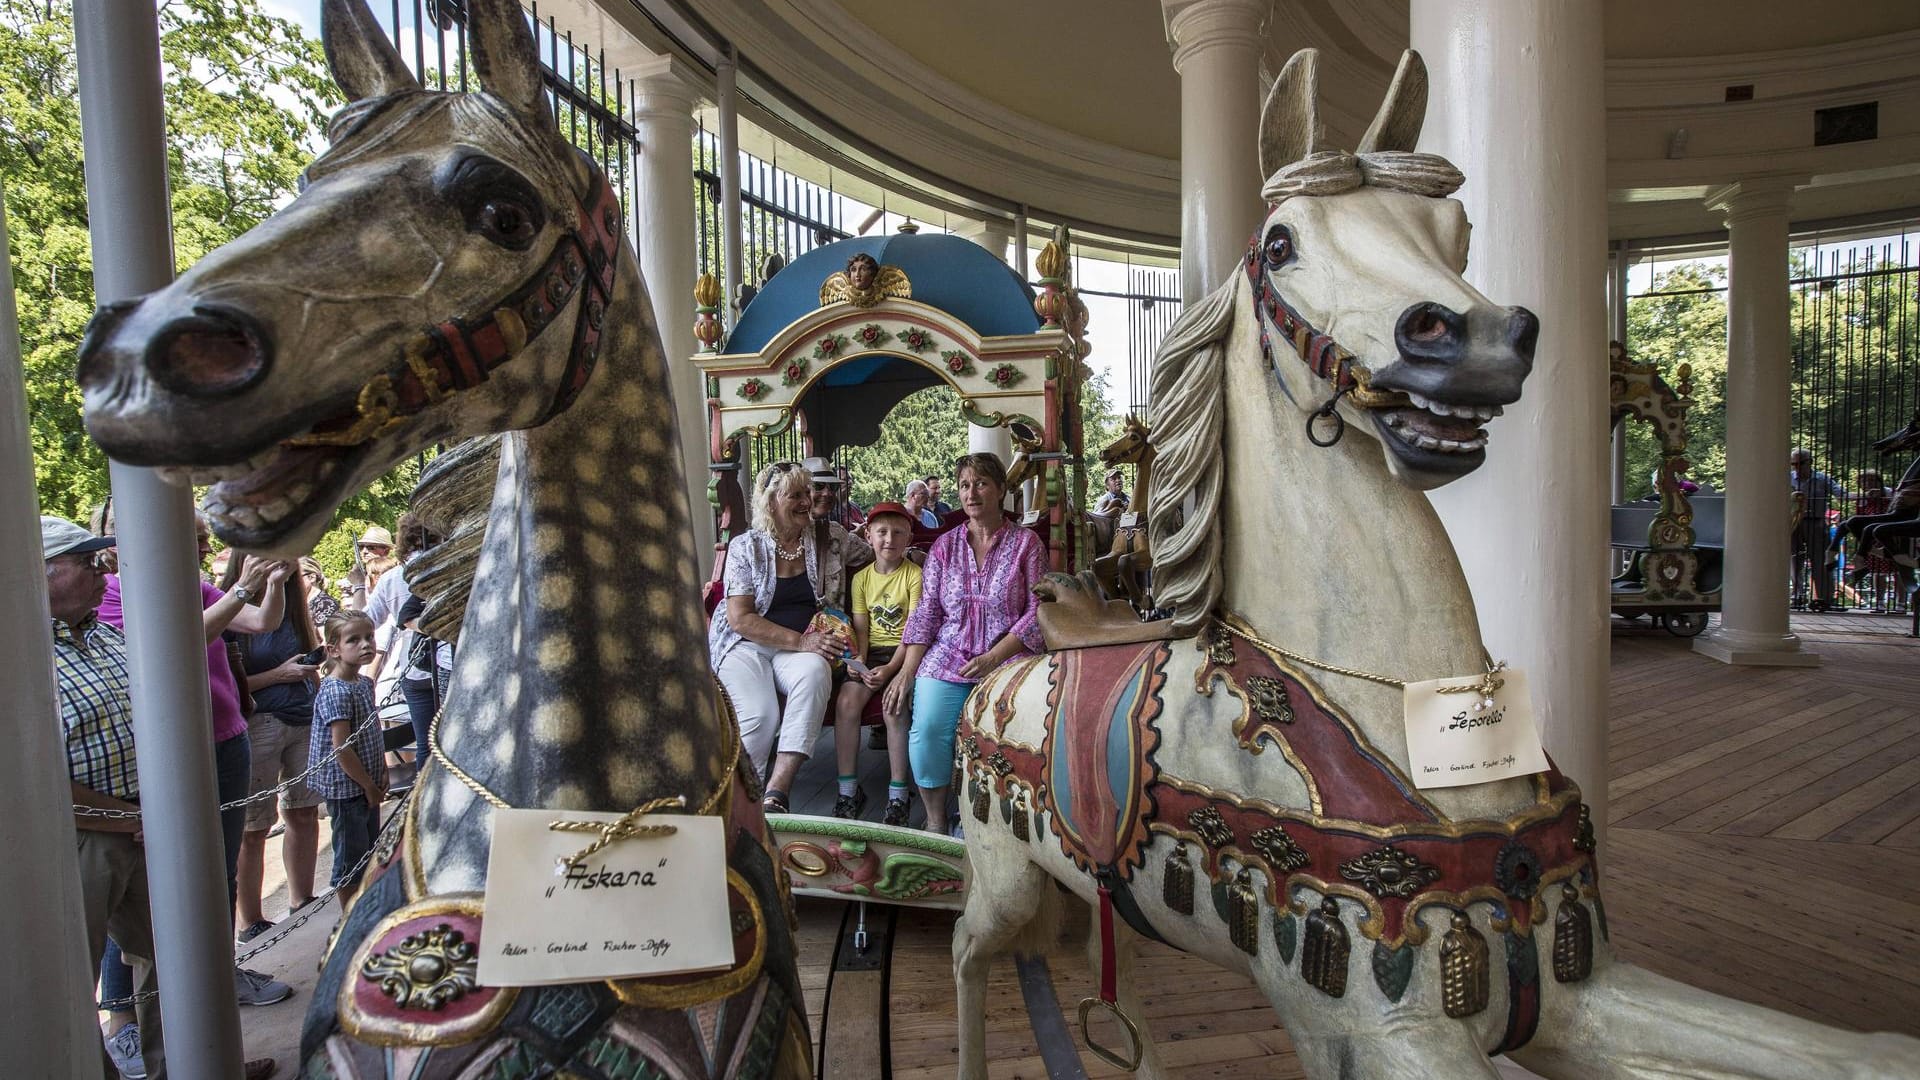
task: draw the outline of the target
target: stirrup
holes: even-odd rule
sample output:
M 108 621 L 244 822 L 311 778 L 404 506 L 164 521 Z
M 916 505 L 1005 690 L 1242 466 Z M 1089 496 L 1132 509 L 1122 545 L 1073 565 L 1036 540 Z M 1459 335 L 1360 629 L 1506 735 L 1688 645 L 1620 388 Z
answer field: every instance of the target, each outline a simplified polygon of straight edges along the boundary
M 1094 1055 L 1116 1068 L 1129 1072 L 1137 1071 L 1143 1055 L 1144 1047 L 1136 1024 L 1113 1002 L 1107 1001 L 1098 996 L 1089 996 L 1080 1001 L 1078 1010 L 1083 1042 Z M 1103 1007 L 1121 1024 L 1131 1045 L 1127 1056 L 1123 1056 L 1097 1042 L 1093 1037 L 1090 1025 L 1091 1014 L 1096 1007 Z

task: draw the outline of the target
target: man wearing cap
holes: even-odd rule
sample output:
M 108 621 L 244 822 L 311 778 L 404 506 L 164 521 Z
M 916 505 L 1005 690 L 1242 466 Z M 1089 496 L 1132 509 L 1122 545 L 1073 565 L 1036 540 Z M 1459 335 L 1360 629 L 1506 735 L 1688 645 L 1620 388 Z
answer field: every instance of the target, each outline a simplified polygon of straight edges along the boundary
M 848 610 L 850 581 L 854 572 L 874 561 L 873 550 L 865 541 L 849 532 L 842 503 L 843 481 L 824 457 L 807 457 L 801 465 L 810 473 L 812 499 L 811 510 L 816 546 L 830 548 L 836 558 L 820 560 L 824 579 L 820 584 L 820 593 L 826 603 L 844 611 Z
M 126 641 L 120 630 L 96 618 L 95 611 L 105 594 L 105 577 L 98 553 L 114 544 L 113 537 L 97 537 L 63 518 L 43 516 L 41 522 L 59 712 L 69 767 L 72 801 L 79 806 L 137 812 L 139 793 L 136 771 Z M 135 999 L 156 988 L 148 888 L 139 817 L 76 816 L 78 859 L 91 971 L 98 971 L 109 933 L 133 962 Z M 148 1076 L 158 1080 L 166 1075 L 158 1003 L 150 997 L 135 1004 L 137 1027 L 118 1012 L 107 1035 L 110 1046 L 118 1038 L 140 1047 Z

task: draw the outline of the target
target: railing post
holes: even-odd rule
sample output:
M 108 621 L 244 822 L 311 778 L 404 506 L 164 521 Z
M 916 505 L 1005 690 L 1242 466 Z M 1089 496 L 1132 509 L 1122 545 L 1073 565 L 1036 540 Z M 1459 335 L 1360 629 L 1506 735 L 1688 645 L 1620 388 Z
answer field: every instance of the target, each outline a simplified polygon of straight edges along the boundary
M 190 492 L 162 483 L 152 470 L 116 464 L 111 466 L 131 676 L 135 735 L 156 956 L 169 1072 L 178 1078 L 238 1078 L 242 1068 L 242 1049 L 233 978 L 231 903 L 225 884 L 200 596 L 196 580 L 197 548 Z M 108 0 L 76 0 L 74 12 L 90 229 L 98 303 L 134 298 L 169 284 L 173 276 L 167 166 L 156 7 Z

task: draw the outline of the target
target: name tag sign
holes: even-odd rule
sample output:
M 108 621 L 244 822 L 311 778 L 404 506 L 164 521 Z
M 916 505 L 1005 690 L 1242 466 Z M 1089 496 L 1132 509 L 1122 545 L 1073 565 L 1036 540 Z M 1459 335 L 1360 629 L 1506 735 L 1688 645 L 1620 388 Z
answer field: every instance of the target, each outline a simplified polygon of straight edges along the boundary
M 1504 668 L 1498 675 L 1504 682 L 1489 699 L 1480 692 L 1481 679 L 1476 676 L 1441 679 L 1407 684 L 1404 690 L 1404 709 L 1410 766 L 1416 787 L 1424 789 L 1471 785 L 1543 772 L 1549 767 L 1537 730 L 1524 672 Z
M 515 809 L 495 811 L 485 902 L 485 925 L 477 978 L 485 986 L 519 986 L 669 974 L 727 968 L 735 961 L 726 883 L 723 823 L 719 817 L 669 814 L 644 816 L 639 824 L 675 826 L 674 834 L 617 840 L 571 867 L 560 864 L 595 839 L 597 833 L 550 830 L 554 820 L 609 822 L 620 820 L 621 814 Z

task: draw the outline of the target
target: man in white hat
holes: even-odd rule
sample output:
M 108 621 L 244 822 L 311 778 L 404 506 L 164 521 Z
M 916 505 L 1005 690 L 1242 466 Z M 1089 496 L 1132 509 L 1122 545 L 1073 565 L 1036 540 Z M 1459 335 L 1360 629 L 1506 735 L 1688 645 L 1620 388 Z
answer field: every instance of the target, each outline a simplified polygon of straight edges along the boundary
M 810 474 L 812 498 L 811 508 L 812 526 L 816 531 L 816 547 L 832 554 L 821 559 L 820 571 L 824 580 L 815 583 L 824 602 L 844 612 L 848 610 L 848 591 L 853 573 L 874 561 L 873 549 L 865 541 L 849 530 L 860 522 L 849 524 L 843 502 L 844 480 L 824 457 L 805 458 L 801 465 Z
M 81 806 L 137 812 L 139 792 L 135 761 L 126 643 L 122 632 L 94 614 L 105 593 L 105 572 L 99 554 L 116 543 L 59 517 L 42 516 L 42 537 L 60 718 L 68 760 L 73 803 Z M 158 1079 L 165 1075 L 158 1000 L 139 998 L 156 987 L 148 889 L 139 817 L 76 816 L 79 869 L 92 972 L 99 969 L 109 933 L 133 963 L 136 1006 L 114 1009 L 106 1035 L 115 1067 L 146 1067 L 144 1075 Z

